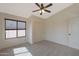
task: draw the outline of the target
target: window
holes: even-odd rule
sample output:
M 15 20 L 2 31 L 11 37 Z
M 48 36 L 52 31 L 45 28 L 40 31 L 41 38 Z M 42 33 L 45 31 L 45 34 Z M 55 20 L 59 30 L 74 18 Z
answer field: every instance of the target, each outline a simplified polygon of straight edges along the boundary
M 9 19 L 5 19 L 5 28 L 6 34 L 6 38 L 12 38 L 21 37 L 25 36 L 26 26 L 26 22 L 25 21 L 21 21 Z
M 23 22 L 19 21 L 18 24 L 18 37 L 23 36 L 25 36 L 25 28 L 26 30 L 25 26 L 25 22 Z

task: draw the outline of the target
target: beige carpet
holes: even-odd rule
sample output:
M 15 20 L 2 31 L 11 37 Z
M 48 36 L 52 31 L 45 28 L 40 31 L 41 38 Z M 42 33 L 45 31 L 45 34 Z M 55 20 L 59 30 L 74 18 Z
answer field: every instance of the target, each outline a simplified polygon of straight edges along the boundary
M 42 41 L 37 43 L 36 43 L 32 45 L 31 45 L 27 43 L 24 44 L 20 44 L 20 45 L 9 48 L 4 49 L 0 51 L 0 55 L 3 56 L 14 56 L 12 55 L 17 56 L 79 56 L 79 50 L 68 47 L 55 43 L 47 41 Z

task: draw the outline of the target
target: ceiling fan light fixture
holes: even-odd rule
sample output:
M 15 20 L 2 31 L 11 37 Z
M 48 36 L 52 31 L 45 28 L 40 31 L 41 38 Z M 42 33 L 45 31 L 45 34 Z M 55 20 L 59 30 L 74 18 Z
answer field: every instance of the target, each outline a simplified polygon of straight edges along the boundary
M 41 12 L 44 13 L 46 12 L 43 10 L 38 11 L 41 13 Z
M 39 9 L 32 11 L 35 12 L 39 11 L 40 15 L 41 15 L 46 12 L 49 13 L 51 13 L 51 11 L 47 9 L 48 7 L 52 6 L 52 3 L 48 4 L 49 5 L 44 6 L 42 2 L 41 5 L 37 3 L 35 3 L 39 8 Z

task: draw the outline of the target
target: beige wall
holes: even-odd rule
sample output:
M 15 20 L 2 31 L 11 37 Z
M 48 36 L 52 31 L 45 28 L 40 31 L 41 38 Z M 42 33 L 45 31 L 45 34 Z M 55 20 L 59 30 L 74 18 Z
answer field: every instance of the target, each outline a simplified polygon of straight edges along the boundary
M 32 15 L 31 17 L 27 19 L 25 18 L 12 15 L 4 13 L 0 13 L 0 49 L 3 48 L 4 48 L 16 45 L 23 43 L 28 42 L 32 44 L 36 42 L 44 40 L 48 40 L 54 42 L 68 46 L 73 47 L 74 49 L 75 45 L 74 46 L 72 45 L 70 46 L 69 43 L 70 42 L 68 32 L 69 34 L 69 21 L 72 21 L 73 18 L 75 20 L 76 17 L 78 20 L 79 16 L 78 17 L 79 13 L 79 4 L 75 4 L 73 5 L 54 15 L 47 19 L 42 19 L 38 17 Z M 5 26 L 4 19 L 7 18 L 8 18 L 20 20 L 26 20 L 27 21 L 26 28 L 27 28 L 26 33 L 27 34 L 26 37 L 22 38 L 11 39 L 5 40 Z M 77 40 L 77 44 L 78 42 L 79 40 Z M 77 48 L 79 48 L 78 45 Z
M 16 38 L 9 39 L 5 40 L 5 18 L 8 18 L 18 20 L 23 20 L 27 21 L 28 20 L 22 17 L 12 15 L 4 13 L 1 13 L 0 11 L 0 49 L 12 46 L 16 45 L 27 42 L 27 34 L 26 37 Z
M 52 16 L 45 21 L 46 23 L 46 35 L 45 33 L 46 37 L 45 35 L 46 40 L 47 40 L 61 44 L 69 46 L 75 48 L 75 46 L 77 46 L 78 50 L 79 48 L 78 44 L 79 40 L 75 40 L 78 39 L 79 39 L 78 37 L 75 39 L 73 39 L 74 42 L 74 40 L 77 41 L 77 45 L 76 45 L 73 43 L 73 45 L 69 45 L 71 41 L 72 42 L 72 40 L 70 40 L 68 33 L 69 33 L 69 26 L 70 22 L 68 21 L 72 21 L 73 18 L 75 21 L 76 18 L 79 19 L 79 4 L 75 4 L 71 6 L 56 14 Z M 78 30 L 77 34 L 79 32 Z M 78 36 L 78 34 L 75 35 Z M 77 19 L 77 21 L 78 21 L 78 20 Z M 70 28 L 71 28 L 71 27 L 70 26 Z M 76 28 L 75 27 L 75 29 L 76 29 Z M 74 32 L 74 34 L 75 34 L 75 33 Z M 71 35 L 72 35 L 72 34 L 71 33 Z
M 46 40 L 52 41 L 58 43 L 66 45 L 67 43 L 66 44 L 67 40 L 66 42 L 67 38 L 67 35 L 66 37 L 67 32 L 66 28 L 67 30 L 66 20 L 65 19 L 61 19 L 57 17 L 56 18 L 52 18 L 52 20 L 50 20 L 50 19 L 46 21 L 46 35 L 45 33 L 46 37 Z
M 28 19 L 31 20 L 31 37 L 32 35 L 31 43 L 33 43 L 44 40 L 44 29 L 45 23 L 44 25 L 44 20 L 40 18 L 35 16 L 32 16 Z
M 43 25 L 44 27 L 44 23 L 43 19 L 39 18 L 35 16 L 31 16 L 31 17 L 27 19 L 22 17 L 12 15 L 5 13 L 1 13 L 0 11 L 0 49 L 12 46 L 17 45 L 22 43 L 29 42 L 31 44 L 35 43 L 36 42 L 40 41 L 44 39 L 44 35 L 43 37 L 44 33 L 43 35 L 44 31 L 43 33 L 44 28 Z M 17 20 L 22 20 L 26 21 L 26 37 L 14 38 L 5 40 L 5 19 L 4 21 L 5 18 L 9 18 Z

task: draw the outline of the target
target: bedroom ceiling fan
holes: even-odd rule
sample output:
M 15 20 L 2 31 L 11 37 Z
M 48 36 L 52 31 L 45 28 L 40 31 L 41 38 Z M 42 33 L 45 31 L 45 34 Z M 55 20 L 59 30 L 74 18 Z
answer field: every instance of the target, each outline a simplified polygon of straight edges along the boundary
M 35 12 L 40 11 L 40 15 L 41 15 L 45 12 L 51 13 L 51 11 L 46 9 L 47 8 L 53 5 L 52 3 L 51 3 L 47 5 L 45 7 L 43 3 L 40 4 L 36 3 L 35 4 L 40 8 L 31 12 Z

